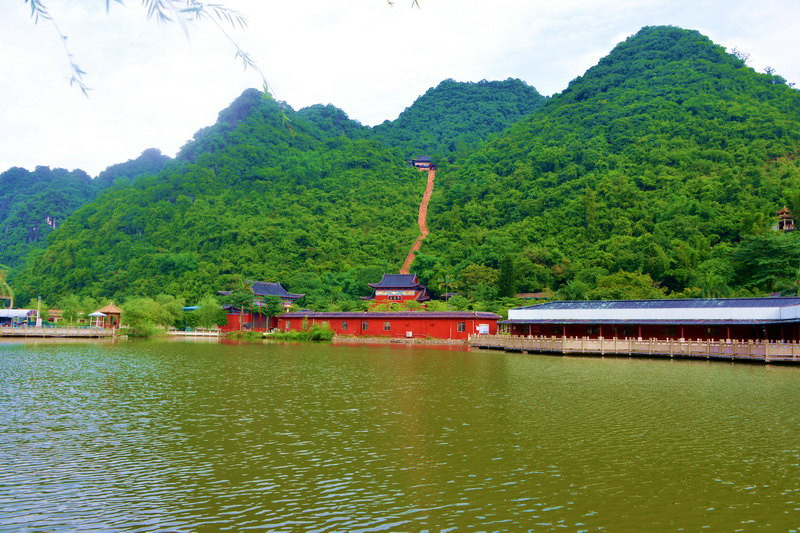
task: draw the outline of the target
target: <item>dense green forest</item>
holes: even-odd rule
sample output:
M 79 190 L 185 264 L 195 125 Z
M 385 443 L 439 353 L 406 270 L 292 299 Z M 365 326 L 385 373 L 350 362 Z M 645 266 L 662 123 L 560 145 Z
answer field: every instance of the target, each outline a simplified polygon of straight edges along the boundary
M 697 32 L 670 27 L 647 27 L 625 41 L 561 93 L 547 99 L 519 80 L 465 84 L 447 80 L 421 97 L 396 120 L 368 129 L 333 106 L 314 106 L 297 111 L 249 89 L 182 148 L 174 162 L 152 152 L 136 164 L 120 166 L 100 197 L 79 209 L 48 237 L 48 248 L 30 253 L 26 266 L 13 272 L 12 283 L 22 296 L 71 294 L 119 299 L 167 293 L 193 301 L 243 278 L 280 281 L 292 292 L 307 293 L 303 305 L 319 309 L 359 309 L 358 296 L 368 294 L 366 283 L 397 270 L 417 233 L 416 214 L 426 177 L 405 164 L 410 155 L 432 154 L 440 165 L 428 219 L 431 231 L 413 268 L 434 294 L 457 291 L 467 297 L 456 305 L 501 311 L 515 292 L 547 291 L 564 298 L 728 296 L 798 291 L 800 235 L 774 232 L 775 214 L 784 204 L 800 213 L 800 93 L 775 74 L 760 74 Z
M 483 81 L 475 83 L 457 82 L 451 79 L 445 80 L 421 96 L 394 121 L 387 121 L 373 128 L 372 136 L 389 146 L 398 147 L 408 158 L 424 155 L 430 156 L 437 162 L 456 159 L 467 155 L 491 135 L 502 131 L 543 105 L 546 100 L 537 90 L 520 80 L 511 78 L 504 81 Z
M 22 168 L 14 167 L 0 174 L 0 263 L 13 267 L 18 266 L 23 258 L 32 250 L 43 245 L 45 239 L 54 229 L 62 224 L 75 210 L 95 197 L 95 191 L 90 176 L 80 170 L 70 172 L 64 169 L 51 169 L 40 165 L 33 171 L 28 171 Z
M 18 267 L 30 252 L 44 247 L 47 236 L 58 227 L 77 209 L 96 198 L 98 194 L 112 185 L 125 186 L 137 177 L 148 174 L 158 174 L 169 160 L 157 150 L 149 149 L 136 159 L 108 167 L 94 180 L 86 173 L 80 170 L 69 171 L 40 166 L 33 171 L 15 167 L 0 174 L 0 264 Z
M 458 277 L 471 268 L 473 291 L 480 284 L 487 300 L 516 291 L 557 290 L 565 298 L 597 298 L 679 296 L 720 296 L 762 294 L 796 287 L 800 262 L 800 237 L 774 233 L 774 213 L 784 205 L 800 212 L 800 170 L 796 158 L 800 145 L 800 94 L 777 76 L 757 73 L 697 32 L 668 27 L 647 27 L 624 42 L 560 94 L 458 166 L 443 172 L 431 205 L 432 233 L 415 267 L 423 278 Z
M 134 295 L 177 294 L 193 299 L 226 286 L 239 277 L 280 280 L 290 287 L 303 287 L 306 305 L 360 307 L 358 296 L 370 294 L 366 283 L 377 281 L 385 271 L 396 271 L 417 234 L 416 213 L 426 176 L 409 168 L 406 161 L 413 150 L 401 143 L 380 142 L 375 133 L 332 106 L 313 106 L 297 111 L 254 90 L 249 90 L 220 113 L 216 124 L 198 131 L 171 162 L 155 150 L 146 151 L 138 159 L 107 168 L 95 181 L 97 190 L 109 189 L 104 196 L 80 209 L 52 239 L 47 250 L 30 256 L 28 267 L 13 278 L 22 294 L 76 294 L 119 299 Z M 522 96 L 538 101 L 544 99 L 520 81 L 461 83 L 447 81 L 420 100 L 441 120 L 441 131 L 478 138 L 500 131 L 522 115 Z M 448 108 L 461 115 L 464 107 L 453 106 L 461 89 L 471 109 L 471 120 L 462 125 L 447 116 Z M 424 129 L 421 115 L 406 109 L 395 132 Z M 476 96 L 476 87 L 486 100 L 484 106 Z
M 408 167 L 397 155 L 371 140 L 353 139 L 323 131 L 288 108 L 250 89 L 222 112 L 216 125 L 202 130 L 159 175 L 140 178 L 127 187 L 112 187 L 99 199 L 78 210 L 52 237 L 46 250 L 33 258 L 30 267 L 14 280 L 19 290 L 55 294 L 74 293 L 121 298 L 133 295 L 153 296 L 162 292 L 192 298 L 224 288 L 238 276 L 264 280 L 278 279 L 294 287 L 328 277 L 351 292 L 383 271 L 397 269 L 416 233 L 415 212 L 425 184 L 424 176 Z

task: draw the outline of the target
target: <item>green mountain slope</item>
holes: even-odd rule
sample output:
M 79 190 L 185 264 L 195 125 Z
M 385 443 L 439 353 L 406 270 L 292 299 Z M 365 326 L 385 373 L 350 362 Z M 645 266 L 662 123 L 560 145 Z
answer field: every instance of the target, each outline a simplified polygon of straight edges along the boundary
M 108 167 L 94 181 L 82 170 L 69 171 L 40 166 L 33 171 L 15 167 L 0 174 L 0 264 L 5 264 L 13 268 L 19 266 L 30 252 L 44 247 L 47 236 L 79 208 L 97 197 L 101 191 L 115 184 L 119 187 L 125 186 L 133 179 L 141 175 L 158 173 L 170 159 L 152 148 L 146 151 L 137 159 Z
M 332 105 L 324 105 L 318 104 L 298 110 L 297 115 L 304 120 L 311 123 L 328 135 L 333 136 L 343 135 L 351 139 L 362 138 L 366 137 L 369 132 L 369 128 L 349 118 L 345 112 L 338 108 Z
M 285 106 L 264 98 L 255 91 L 247 91 L 221 114 L 217 124 L 201 131 L 158 176 L 138 179 L 128 188 L 112 188 L 104 196 L 78 210 L 51 239 L 48 247 L 14 281 L 21 291 L 49 294 L 80 293 L 111 296 L 151 295 L 163 292 L 193 297 L 222 288 L 235 276 L 244 275 L 253 279 L 280 279 L 294 289 L 298 276 L 310 283 L 324 275 L 339 276 L 334 283 L 349 289 L 362 286 L 361 271 L 373 276 L 384 269 L 397 269 L 416 234 L 416 208 L 424 188 L 425 176 L 408 168 L 402 160 L 373 141 L 330 135 Z
M 537 111 L 438 180 L 430 212 L 432 231 L 418 264 L 427 280 L 449 278 L 487 299 L 515 291 L 562 290 L 562 296 L 577 298 L 656 296 L 667 292 L 707 296 L 770 292 L 794 282 L 800 262 L 800 244 L 794 235 L 778 235 L 770 230 L 773 214 L 784 205 L 800 210 L 800 175 L 795 159 L 800 147 L 800 93 L 784 84 L 781 77 L 759 74 L 697 32 L 670 27 L 647 27 L 615 48 L 611 53 Z M 770 274 L 757 279 L 746 274 L 753 265 Z
M 449 78 L 424 93 L 394 121 L 387 121 L 373 128 L 372 135 L 383 143 L 401 149 L 406 158 L 427 154 L 438 160 L 442 160 L 462 156 L 484 141 L 492 134 L 501 132 L 523 117 L 533 112 L 547 100 L 533 88 L 517 78 L 503 81 L 457 82 Z
M 148 175 L 156 175 L 162 170 L 171 159 L 167 156 L 163 155 L 158 149 L 151 148 L 142 152 L 140 156 L 135 159 L 122 163 L 111 165 L 98 174 L 93 183 L 98 190 L 102 190 L 113 185 L 122 186 L 130 185 L 130 182 L 141 176 Z
M 79 207 L 94 198 L 95 192 L 91 178 L 81 170 L 71 171 L 40 166 L 31 172 L 16 166 L 0 174 L 0 264 L 5 264 L 13 268 L 18 265 L 23 257 L 32 250 L 43 246 L 46 238 L 54 229 L 59 226 Z

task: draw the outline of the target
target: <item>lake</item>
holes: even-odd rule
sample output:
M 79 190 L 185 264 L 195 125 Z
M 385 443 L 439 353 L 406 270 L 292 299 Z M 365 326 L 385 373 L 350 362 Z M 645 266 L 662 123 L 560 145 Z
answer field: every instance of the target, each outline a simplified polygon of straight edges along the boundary
M 0 530 L 208 531 L 227 530 L 336 531 L 418 530 L 715 531 L 798 531 L 800 519 L 800 368 L 712 362 L 555 357 L 395 345 L 229 344 L 160 341 L 105 343 L 1 342 L 0 353 Z

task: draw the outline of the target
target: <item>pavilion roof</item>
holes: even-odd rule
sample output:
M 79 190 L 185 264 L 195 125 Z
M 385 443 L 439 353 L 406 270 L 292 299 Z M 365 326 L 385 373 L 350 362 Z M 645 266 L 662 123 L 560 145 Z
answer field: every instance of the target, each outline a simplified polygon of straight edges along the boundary
M 367 284 L 371 287 L 377 289 L 420 289 L 424 290 L 424 286 L 419 283 L 415 274 L 384 274 L 380 282 L 372 284 Z
M 250 281 L 254 295 L 262 297 L 271 296 L 276 296 L 293 300 L 301 298 L 306 294 L 298 294 L 290 293 L 279 283 L 254 281 Z
M 103 313 L 106 315 L 113 314 L 121 314 L 122 312 L 123 311 L 112 303 L 109 303 L 109 304 L 98 310 L 98 312 Z

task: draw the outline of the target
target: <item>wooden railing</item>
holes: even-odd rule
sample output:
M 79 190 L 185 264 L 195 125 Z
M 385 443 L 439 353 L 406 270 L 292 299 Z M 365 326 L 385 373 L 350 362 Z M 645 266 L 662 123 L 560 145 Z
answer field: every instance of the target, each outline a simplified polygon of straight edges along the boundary
M 470 346 L 481 348 L 510 351 L 569 354 L 645 356 L 656 356 L 758 361 L 800 363 L 800 345 L 796 342 L 716 340 L 612 338 L 519 336 L 501 335 L 476 335 L 469 338 Z
M 81 338 L 113 337 L 115 330 L 96 327 L 46 327 L 24 326 L 16 326 L 12 327 L 2 326 L 0 329 L 0 337 L 58 337 Z

